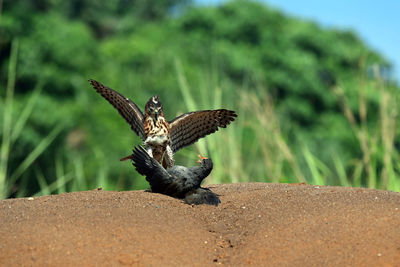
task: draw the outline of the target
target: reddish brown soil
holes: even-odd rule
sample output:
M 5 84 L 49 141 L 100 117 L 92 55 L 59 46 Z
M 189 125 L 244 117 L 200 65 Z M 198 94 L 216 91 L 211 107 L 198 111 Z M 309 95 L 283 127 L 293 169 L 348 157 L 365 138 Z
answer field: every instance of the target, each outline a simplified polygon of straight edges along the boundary
M 108 265 L 149 266 L 209 266 L 221 264 L 232 266 L 254 265 L 259 266 L 400 266 L 400 194 L 394 192 L 353 188 L 298 185 L 253 183 L 210 186 L 220 196 L 222 203 L 217 207 L 204 205 L 196 206 L 185 205 L 182 201 L 162 195 L 140 191 L 110 192 L 97 190 L 40 197 L 32 199 L 14 199 L 0 201 L 0 266 L 85 266 Z

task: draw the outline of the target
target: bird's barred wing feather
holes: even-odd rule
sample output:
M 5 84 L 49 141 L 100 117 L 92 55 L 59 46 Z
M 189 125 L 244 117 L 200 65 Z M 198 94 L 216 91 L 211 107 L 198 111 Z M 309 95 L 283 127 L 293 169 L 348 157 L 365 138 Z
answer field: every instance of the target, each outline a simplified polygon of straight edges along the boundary
M 142 112 L 135 103 L 121 94 L 114 90 L 94 80 L 89 79 L 89 81 L 95 90 L 100 94 L 112 105 L 116 108 L 122 117 L 131 125 L 131 129 L 138 135 L 144 140 L 144 131 L 143 120 L 144 116 Z
M 180 116 L 169 122 L 170 124 L 170 129 L 171 147 L 174 153 L 180 149 L 191 144 L 195 142 L 200 138 L 217 131 L 219 127 L 225 128 L 228 125 L 234 120 L 237 115 L 234 111 L 223 109 L 219 109 L 217 110 L 206 110 L 187 113 Z

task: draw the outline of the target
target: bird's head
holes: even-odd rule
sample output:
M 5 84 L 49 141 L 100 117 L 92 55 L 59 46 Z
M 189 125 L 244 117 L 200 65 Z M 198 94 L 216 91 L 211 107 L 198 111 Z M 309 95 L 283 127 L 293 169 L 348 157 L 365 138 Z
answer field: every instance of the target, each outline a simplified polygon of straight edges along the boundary
M 149 99 L 145 106 L 145 113 L 150 116 L 157 121 L 159 115 L 160 116 L 164 116 L 163 111 L 162 104 L 157 94 Z
M 213 163 L 211 159 L 204 157 L 200 155 L 197 156 L 200 158 L 197 162 L 198 163 L 204 168 L 207 169 L 212 169 L 213 167 Z

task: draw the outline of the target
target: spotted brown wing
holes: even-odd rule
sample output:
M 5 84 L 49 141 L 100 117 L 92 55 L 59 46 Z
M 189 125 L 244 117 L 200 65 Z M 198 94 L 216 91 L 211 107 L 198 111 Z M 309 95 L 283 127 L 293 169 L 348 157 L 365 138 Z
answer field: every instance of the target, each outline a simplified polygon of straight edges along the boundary
M 219 109 L 217 110 L 206 110 L 187 113 L 180 116 L 169 122 L 170 124 L 170 129 L 171 147 L 174 153 L 180 149 L 184 147 L 194 143 L 199 139 L 209 134 L 213 133 L 217 131 L 219 127 L 225 128 L 228 125 L 234 120 L 237 115 L 234 111 L 223 109 Z
M 96 81 L 89 78 L 89 81 L 95 90 L 100 94 L 112 105 L 116 108 L 121 116 L 131 125 L 131 129 L 138 135 L 144 140 L 144 133 L 143 120 L 144 116 L 143 114 L 136 104 L 116 91 Z

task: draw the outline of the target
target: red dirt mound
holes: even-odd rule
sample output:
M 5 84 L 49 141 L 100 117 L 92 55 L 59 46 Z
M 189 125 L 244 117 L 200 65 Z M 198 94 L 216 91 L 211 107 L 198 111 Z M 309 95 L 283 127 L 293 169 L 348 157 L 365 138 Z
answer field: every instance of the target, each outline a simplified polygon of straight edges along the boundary
M 222 202 L 218 207 L 204 205 L 196 206 L 185 205 L 182 201 L 162 195 L 140 191 L 112 192 L 97 190 L 32 198 L 0 200 L 0 265 L 5 266 L 85 266 L 108 265 L 149 266 L 208 266 L 217 265 L 242 266 L 246 265 L 265 266 L 400 266 L 400 193 L 354 188 L 277 184 L 252 183 L 209 186 L 219 196 Z

